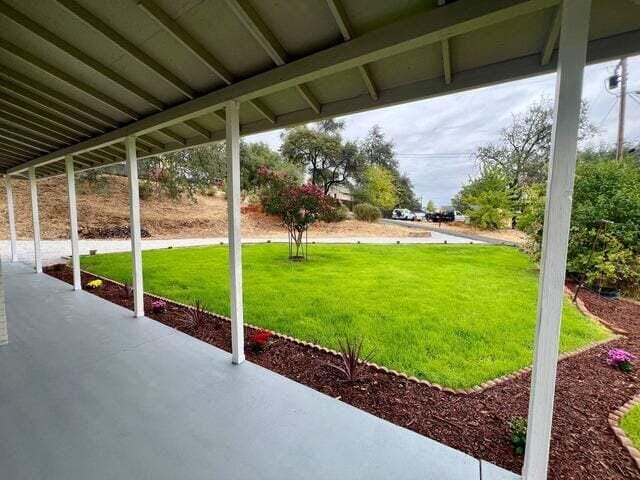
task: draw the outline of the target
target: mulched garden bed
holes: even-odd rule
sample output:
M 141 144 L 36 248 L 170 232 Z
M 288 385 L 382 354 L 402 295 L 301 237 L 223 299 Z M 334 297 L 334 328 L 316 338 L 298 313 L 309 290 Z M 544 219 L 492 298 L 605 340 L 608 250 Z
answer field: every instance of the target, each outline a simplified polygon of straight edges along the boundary
M 389 421 L 515 472 L 520 472 L 523 458 L 514 453 L 507 434 L 507 422 L 511 417 L 527 417 L 530 380 L 528 373 L 478 393 L 457 395 L 365 366 L 361 379 L 353 383 L 341 379 L 329 363 L 338 364 L 335 355 L 279 338 L 266 351 L 258 353 L 247 347 L 246 354 L 248 360 Z M 640 304 L 604 298 L 583 289 L 579 297 L 590 311 L 616 327 L 628 331 L 628 335 L 559 362 L 550 463 L 550 479 L 640 479 L 640 473 L 626 450 L 619 444 L 609 426 L 608 415 L 638 392 L 638 373 L 625 374 L 605 364 L 607 352 L 614 345 L 640 356 Z M 151 303 L 155 297 L 145 295 L 145 309 L 147 316 L 230 352 L 230 326 L 227 320 L 209 314 L 204 326 L 194 329 L 190 325 L 186 308 L 170 303 L 165 314 L 152 313 Z M 90 292 L 131 310 L 132 301 L 121 286 L 105 281 L 103 287 Z M 48 274 L 72 284 L 72 271 L 64 265 L 46 268 Z M 82 273 L 83 285 L 97 277 Z M 247 327 L 247 337 L 254 331 Z

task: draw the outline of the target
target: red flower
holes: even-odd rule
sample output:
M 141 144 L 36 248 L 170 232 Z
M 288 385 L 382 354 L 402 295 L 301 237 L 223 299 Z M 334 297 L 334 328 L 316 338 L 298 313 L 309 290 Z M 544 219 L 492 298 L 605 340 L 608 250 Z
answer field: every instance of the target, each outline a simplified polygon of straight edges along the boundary
M 254 332 L 250 335 L 250 340 L 254 345 L 258 347 L 263 348 L 267 345 L 273 336 L 273 333 L 265 330 L 262 330 Z

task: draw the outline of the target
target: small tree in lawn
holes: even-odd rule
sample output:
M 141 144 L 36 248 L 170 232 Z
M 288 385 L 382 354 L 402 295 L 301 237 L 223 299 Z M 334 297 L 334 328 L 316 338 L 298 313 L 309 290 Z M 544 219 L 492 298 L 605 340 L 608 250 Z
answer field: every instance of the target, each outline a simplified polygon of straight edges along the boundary
M 258 173 L 262 180 L 261 204 L 264 211 L 269 214 L 277 216 L 281 219 L 283 227 L 287 228 L 290 239 L 296 246 L 295 255 L 290 253 L 290 258 L 300 260 L 306 258 L 301 250 L 304 235 L 308 228 L 332 207 L 321 186 L 309 184 L 299 184 L 287 174 L 282 172 L 274 172 L 263 166 L 258 169 Z

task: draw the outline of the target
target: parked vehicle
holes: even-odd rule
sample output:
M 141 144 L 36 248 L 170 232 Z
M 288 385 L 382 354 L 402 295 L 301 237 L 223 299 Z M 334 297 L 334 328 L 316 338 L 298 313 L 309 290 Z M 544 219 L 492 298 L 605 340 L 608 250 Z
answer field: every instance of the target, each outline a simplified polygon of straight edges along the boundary
M 456 210 L 451 207 L 443 207 L 438 211 L 430 214 L 430 220 L 435 223 L 444 223 L 456 221 L 457 222 L 465 222 L 466 218 L 462 213 Z
M 408 209 L 402 208 L 398 208 L 393 210 L 391 217 L 392 219 L 403 220 L 413 220 L 415 219 L 415 215 Z
M 416 210 L 412 212 L 414 216 L 413 220 L 417 221 L 421 221 L 426 220 L 426 216 L 427 216 L 426 212 L 422 210 Z

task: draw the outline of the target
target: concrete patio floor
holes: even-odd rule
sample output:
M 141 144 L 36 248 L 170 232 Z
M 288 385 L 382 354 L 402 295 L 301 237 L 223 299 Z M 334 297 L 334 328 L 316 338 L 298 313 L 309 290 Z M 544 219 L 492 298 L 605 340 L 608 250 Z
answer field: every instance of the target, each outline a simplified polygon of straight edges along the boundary
M 34 274 L 28 265 L 3 264 L 6 293 L 9 344 L 0 348 L 0 478 L 15 480 L 34 479 L 60 480 L 91 479 L 320 479 L 337 478 L 360 479 L 451 479 L 478 480 L 515 479 L 520 477 L 380 419 L 248 362 L 233 367 L 229 354 L 147 318 L 133 319 L 131 312 L 85 292 L 73 292 L 68 285 L 43 274 Z

